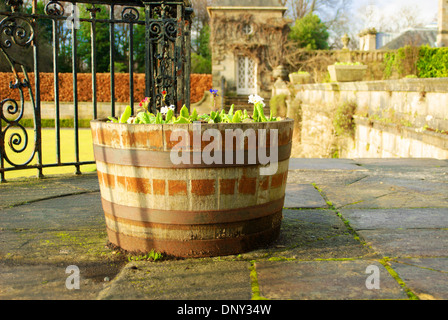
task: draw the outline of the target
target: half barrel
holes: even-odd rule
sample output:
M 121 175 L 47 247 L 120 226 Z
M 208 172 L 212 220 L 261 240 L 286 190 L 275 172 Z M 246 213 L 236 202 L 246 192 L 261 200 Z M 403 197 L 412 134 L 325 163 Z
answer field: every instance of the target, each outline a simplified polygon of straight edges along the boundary
M 268 245 L 279 236 L 293 131 L 293 120 L 288 119 L 279 122 L 227 124 L 189 124 L 139 125 L 110 123 L 105 120 L 93 120 L 91 124 L 96 164 L 109 241 L 125 250 L 133 252 L 148 252 L 152 250 L 176 257 L 199 257 L 238 254 Z M 277 160 L 267 163 L 262 161 L 261 152 L 272 157 L 273 148 L 277 148 Z M 277 169 L 268 175 L 263 175 L 261 169 L 270 167 Z M 277 132 L 278 142 L 271 145 L 270 135 Z M 230 135 L 243 132 L 243 139 L 239 140 Z

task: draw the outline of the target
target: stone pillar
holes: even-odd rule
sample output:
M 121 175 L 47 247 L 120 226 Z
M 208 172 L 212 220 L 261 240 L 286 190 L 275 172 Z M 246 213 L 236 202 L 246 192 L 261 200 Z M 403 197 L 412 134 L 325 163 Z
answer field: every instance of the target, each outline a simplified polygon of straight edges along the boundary
M 438 27 L 437 46 L 440 47 L 444 47 L 448 46 L 448 0 L 439 0 L 438 17 Z
M 343 44 L 343 49 L 348 50 L 349 50 L 348 46 L 350 42 L 351 39 L 350 38 L 346 32 L 343 37 L 342 36 L 341 40 Z
M 361 37 L 360 46 L 360 50 L 367 51 L 376 50 L 376 34 L 372 33 L 366 33 Z

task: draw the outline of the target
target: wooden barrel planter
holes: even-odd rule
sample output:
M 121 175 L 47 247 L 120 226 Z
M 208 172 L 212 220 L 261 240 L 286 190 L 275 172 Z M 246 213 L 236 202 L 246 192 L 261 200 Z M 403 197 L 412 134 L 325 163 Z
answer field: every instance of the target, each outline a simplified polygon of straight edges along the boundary
M 249 154 L 254 151 L 248 134 L 244 147 L 244 163 L 223 161 L 209 164 L 197 154 L 208 150 L 213 139 L 194 144 L 195 131 L 192 124 L 137 125 L 110 123 L 105 120 L 93 120 L 91 125 L 96 163 L 109 241 L 122 249 L 133 252 L 148 252 L 152 250 L 176 257 L 202 257 L 237 254 L 249 251 L 269 244 L 279 236 L 293 132 L 293 119 L 275 122 L 228 124 L 201 124 L 201 136 L 208 129 L 216 129 L 223 134 L 219 151 L 215 149 L 212 155 L 224 158 L 225 142 L 225 129 L 253 130 L 256 141 L 257 152 L 261 151 L 259 129 L 267 129 L 267 148 L 271 129 L 278 129 L 278 157 L 276 173 L 262 176 L 259 169 L 267 167 L 257 159 L 255 163 L 250 160 Z M 174 164 L 170 155 L 173 149 L 181 144 L 185 146 L 185 154 L 192 161 Z M 171 135 L 180 129 L 188 132 L 189 140 L 173 139 Z M 235 151 L 236 141 L 232 144 Z

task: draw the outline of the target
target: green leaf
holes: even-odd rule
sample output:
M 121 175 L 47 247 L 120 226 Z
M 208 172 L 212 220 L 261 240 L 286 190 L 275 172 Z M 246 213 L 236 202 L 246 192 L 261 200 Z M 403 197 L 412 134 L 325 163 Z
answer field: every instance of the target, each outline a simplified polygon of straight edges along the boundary
M 116 123 L 118 123 L 118 120 L 116 118 L 109 116 L 108 118 L 111 122 Z
M 230 122 L 235 123 L 240 123 L 242 120 L 242 112 L 241 110 L 237 110 L 234 115 L 233 114 L 232 121 Z
M 216 117 L 214 119 L 214 123 L 220 123 L 225 122 L 225 121 L 227 118 L 227 116 L 223 108 L 221 111 L 222 112 L 216 113 Z
M 214 121 L 218 114 L 217 112 L 213 111 L 210 113 L 210 118 Z
M 264 114 L 263 105 L 261 104 L 257 104 L 256 107 L 258 110 L 259 122 L 266 122 L 268 121 Z
M 147 124 L 151 123 L 151 119 L 148 113 L 146 112 L 141 112 L 137 114 L 137 118 L 139 121 L 139 123 Z
M 246 120 L 245 119 L 249 118 L 249 117 L 248 113 L 246 109 L 244 109 L 242 120 Z
M 189 118 L 190 116 L 188 108 L 184 105 L 181 110 L 180 112 L 180 116 L 185 118 Z
M 199 120 L 198 119 L 198 114 L 196 109 L 194 107 L 194 109 L 190 117 L 190 120 L 191 122 Z
M 138 118 L 140 118 L 140 120 L 142 123 L 149 124 L 155 124 L 156 120 L 156 116 L 154 114 L 147 112 L 142 112 L 142 115 L 138 114 L 137 117 Z
M 181 115 L 176 121 L 173 122 L 176 124 L 186 124 L 191 122 L 186 118 Z
M 163 122 L 162 114 L 161 113 L 157 113 L 156 119 L 155 120 L 155 124 L 162 124 Z
M 232 121 L 232 117 L 231 117 L 227 114 L 226 114 L 222 115 L 222 117 L 221 122 L 224 123 L 230 123 Z
M 231 106 L 229 111 L 228 114 L 230 117 L 233 117 L 234 111 L 234 104 L 231 105 L 233 106 Z
M 259 120 L 258 109 L 256 105 L 255 104 L 254 109 L 253 115 L 252 117 L 254 121 L 255 122 L 259 122 Z
M 269 121 L 277 121 L 273 114 L 273 110 L 271 108 L 270 112 L 270 116 Z
M 210 115 L 206 114 L 202 114 L 204 115 L 200 115 L 199 118 L 199 119 L 207 122 L 211 120 L 211 119 Z
M 165 123 L 169 123 L 173 118 L 174 114 L 174 111 L 171 109 L 169 109 L 166 115 L 165 119 Z
M 130 117 L 132 113 L 132 110 L 130 106 L 127 106 L 121 117 L 119 122 L 122 123 L 127 123 L 127 122 Z

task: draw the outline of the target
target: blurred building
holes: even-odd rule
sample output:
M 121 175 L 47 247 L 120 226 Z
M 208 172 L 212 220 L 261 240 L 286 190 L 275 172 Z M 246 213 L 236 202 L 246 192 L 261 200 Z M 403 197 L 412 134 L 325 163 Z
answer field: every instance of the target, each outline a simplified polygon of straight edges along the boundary
M 395 50 L 408 45 L 417 46 L 427 45 L 431 47 L 438 47 L 438 28 L 436 23 L 418 28 L 410 28 L 397 33 L 378 32 L 370 30 L 360 34 L 360 50 L 368 51 L 371 50 Z
M 281 64 L 282 49 L 282 39 L 286 39 L 289 28 L 283 16 L 287 9 L 279 4 L 279 0 L 216 0 L 208 9 L 211 20 L 211 37 L 213 88 L 221 88 L 224 79 L 226 92 L 233 95 L 244 95 L 255 94 L 269 96 L 273 82 L 272 73 L 275 63 Z

